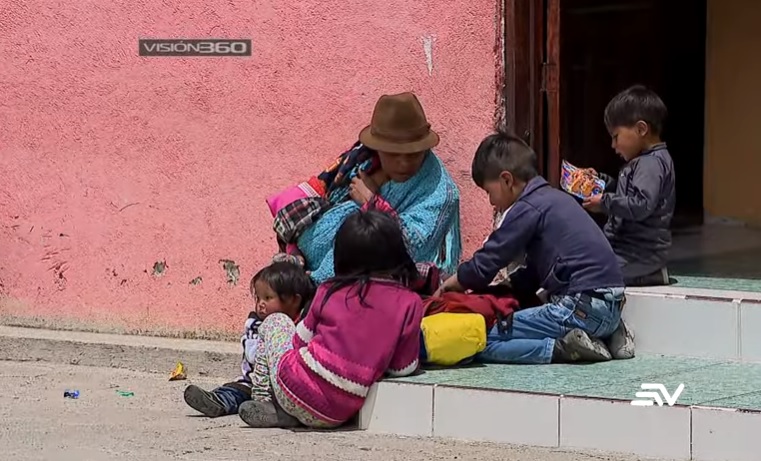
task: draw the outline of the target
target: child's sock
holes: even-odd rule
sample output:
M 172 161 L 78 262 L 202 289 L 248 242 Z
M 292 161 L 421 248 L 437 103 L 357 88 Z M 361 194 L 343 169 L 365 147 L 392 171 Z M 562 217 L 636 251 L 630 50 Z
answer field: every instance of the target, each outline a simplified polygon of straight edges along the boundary
M 192 408 L 208 417 L 218 417 L 227 415 L 227 410 L 223 404 L 214 393 L 202 389 L 194 385 L 190 385 L 185 389 L 184 396 L 185 402 Z
M 295 418 L 287 413 L 277 404 L 274 399 L 263 401 L 257 401 L 253 400 L 245 402 L 239 406 L 239 415 L 244 422 L 250 426 L 256 428 L 292 428 L 301 426 L 300 422 Z
M 582 329 L 573 329 L 562 338 L 556 340 L 553 352 L 552 363 L 593 362 L 598 362 L 611 360 L 611 354 L 603 342 L 598 339 L 591 339 Z

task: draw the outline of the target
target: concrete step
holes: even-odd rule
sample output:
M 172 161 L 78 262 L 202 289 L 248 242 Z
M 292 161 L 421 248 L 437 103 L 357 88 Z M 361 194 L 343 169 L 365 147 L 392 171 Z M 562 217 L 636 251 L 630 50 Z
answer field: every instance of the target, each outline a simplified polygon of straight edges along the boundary
M 635 330 L 637 352 L 761 362 L 761 293 L 693 288 L 680 288 L 676 286 L 667 287 L 633 288 L 627 290 L 627 302 L 623 315 L 626 322 Z
M 710 359 L 641 355 L 634 359 L 589 365 L 514 366 L 500 365 L 429 371 L 414 377 L 382 381 L 374 386 L 360 416 L 360 428 L 373 432 L 415 436 L 429 436 L 525 445 L 625 453 L 652 458 L 710 461 L 757 461 L 761 447 L 761 364 L 742 363 Z M 643 383 L 661 383 L 672 396 L 681 383 L 684 387 L 674 406 L 637 406 L 630 403 Z

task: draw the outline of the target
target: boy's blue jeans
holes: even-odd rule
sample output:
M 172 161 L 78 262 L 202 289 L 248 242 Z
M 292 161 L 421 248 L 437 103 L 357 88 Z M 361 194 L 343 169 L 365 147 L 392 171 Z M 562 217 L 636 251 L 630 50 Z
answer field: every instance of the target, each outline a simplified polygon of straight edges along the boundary
M 241 404 L 246 401 L 251 400 L 251 392 L 246 393 L 237 388 L 224 385 L 216 388 L 211 392 L 215 395 L 225 408 L 228 415 L 238 414 L 238 409 Z
M 476 360 L 485 363 L 544 364 L 551 363 L 556 338 L 561 338 L 573 329 L 580 328 L 592 337 L 603 338 L 610 336 L 619 326 L 624 299 L 624 289 L 620 288 L 597 289 L 593 293 L 570 295 L 552 298 L 550 303 L 540 306 L 517 311 L 513 314 L 512 325 L 503 331 L 499 331 L 499 324 L 488 333 L 486 348 L 476 356 Z

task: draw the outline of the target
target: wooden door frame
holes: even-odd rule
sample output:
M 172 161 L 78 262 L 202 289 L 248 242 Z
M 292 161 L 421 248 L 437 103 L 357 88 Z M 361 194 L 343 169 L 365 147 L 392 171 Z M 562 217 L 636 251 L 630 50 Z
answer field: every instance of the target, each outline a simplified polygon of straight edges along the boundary
M 546 175 L 549 182 L 555 186 L 559 185 L 562 155 L 561 154 L 561 113 L 560 42 L 560 0 L 546 0 L 546 31 L 545 58 L 543 64 L 542 82 L 547 104 L 546 128 L 547 132 L 547 159 L 548 168 Z
M 508 128 L 520 137 L 527 141 L 537 154 L 540 172 L 553 185 L 558 186 L 560 170 L 560 129 L 559 26 L 559 0 L 505 0 L 504 9 L 505 57 L 505 117 Z

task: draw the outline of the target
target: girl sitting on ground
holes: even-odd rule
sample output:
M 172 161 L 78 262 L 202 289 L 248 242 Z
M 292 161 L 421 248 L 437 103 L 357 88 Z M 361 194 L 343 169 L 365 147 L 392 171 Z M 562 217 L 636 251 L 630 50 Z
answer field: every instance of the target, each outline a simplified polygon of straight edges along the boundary
M 275 262 L 261 270 L 251 280 L 250 291 L 255 301 L 254 310 L 250 312 L 244 327 L 244 333 L 241 340 L 243 351 L 241 366 L 242 375 L 235 381 L 223 385 L 211 391 L 207 391 L 195 385 L 188 386 L 184 393 L 184 400 L 192 408 L 209 417 L 216 417 L 237 414 L 240 405 L 244 402 L 253 399 L 269 399 L 270 394 L 267 361 L 258 333 L 258 329 L 264 319 L 271 314 L 278 313 L 296 321 L 308 305 L 315 293 L 315 286 L 302 267 L 290 262 Z
M 269 384 L 272 396 L 268 401 L 251 400 L 240 405 L 239 416 L 251 427 L 291 427 L 302 425 L 314 428 L 331 428 L 339 426 L 352 418 L 361 408 L 371 386 L 385 375 L 404 376 L 413 373 L 418 367 L 420 328 L 423 313 L 422 300 L 409 287 L 418 275 L 415 264 L 408 253 L 399 224 L 393 217 L 378 211 L 357 211 L 348 217 L 338 230 L 334 246 L 334 276 L 318 287 L 315 297 L 304 320 L 296 326 L 289 315 L 278 313 L 270 314 L 258 329 L 267 359 Z

